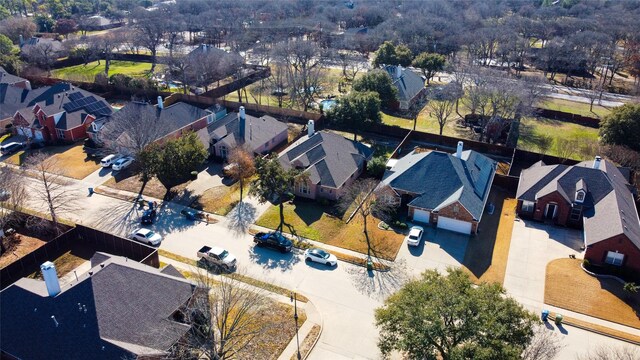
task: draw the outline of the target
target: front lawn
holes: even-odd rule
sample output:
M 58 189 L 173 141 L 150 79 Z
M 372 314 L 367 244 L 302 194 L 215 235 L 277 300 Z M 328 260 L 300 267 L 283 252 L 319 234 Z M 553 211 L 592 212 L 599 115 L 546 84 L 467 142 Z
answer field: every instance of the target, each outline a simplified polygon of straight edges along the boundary
M 60 170 L 60 174 L 66 176 L 81 180 L 102 167 L 99 165 L 99 159 L 95 159 L 89 158 L 83 150 L 83 145 L 78 144 L 68 148 L 62 148 L 58 149 L 63 151 L 53 154 L 49 159 L 56 161 L 57 166 Z
M 611 112 L 611 108 L 604 107 L 597 104 L 597 99 L 591 112 L 590 108 L 590 104 L 586 103 L 570 101 L 569 100 L 553 98 L 546 98 L 538 105 L 542 108 L 576 114 L 588 117 L 597 118 L 602 118 Z
M 111 188 L 130 192 L 135 194 L 139 193 L 142 186 L 142 183 L 139 176 L 132 171 L 128 169 L 116 174 L 104 183 L 101 187 L 105 186 Z M 167 195 L 167 190 L 163 184 L 158 179 L 154 177 L 146 184 L 142 195 L 159 199 L 164 199 L 165 195 Z M 171 190 L 171 194 L 179 194 L 191 181 L 187 181 L 174 187 Z
M 220 185 L 207 190 L 195 200 L 190 206 L 194 208 L 203 210 L 203 211 L 223 216 L 227 215 L 239 202 L 240 190 L 239 181 L 230 186 Z M 246 196 L 249 188 L 248 182 L 244 187 L 243 196 Z
M 640 311 L 640 294 L 630 294 L 623 291 L 623 285 L 616 280 L 597 278 L 589 275 L 580 268 L 581 260 L 577 259 L 563 259 L 552 260 L 547 266 L 546 270 L 544 303 L 561 308 L 635 328 L 640 329 L 640 320 L 637 315 Z
M 343 214 L 337 213 L 332 206 L 323 206 L 316 202 L 307 200 L 296 199 L 292 204 L 286 203 L 284 208 L 286 225 L 283 231 L 305 238 L 362 253 L 367 255 L 367 245 L 363 231 L 361 222 L 354 219 L 348 225 L 342 218 Z M 392 231 L 381 230 L 377 226 L 379 220 L 372 217 L 368 219 L 368 231 L 372 249 L 377 257 L 389 260 L 394 260 L 405 236 Z M 256 225 L 276 229 L 279 224 L 279 206 L 272 206 L 257 220 Z M 348 218 L 349 213 L 343 215 Z
M 495 187 L 489 196 L 489 202 L 495 205 L 494 213 L 490 215 L 485 211 L 481 220 L 478 234 L 469 240 L 463 263 L 464 269 L 468 271 L 474 283 L 489 282 L 496 282 L 503 285 L 505 274 L 515 215 L 517 200 L 512 198 L 508 198 L 508 193 Z
M 105 61 L 101 61 L 99 65 L 97 60 L 86 65 L 82 64 L 64 68 L 58 69 L 52 71 L 52 77 L 67 80 L 84 81 L 93 82 L 97 74 L 104 73 Z M 110 63 L 109 76 L 121 74 L 133 77 L 143 77 L 149 75 L 151 68 L 151 63 L 124 61 L 115 61 L 115 60 Z M 157 65 L 156 71 L 161 71 L 160 65 Z

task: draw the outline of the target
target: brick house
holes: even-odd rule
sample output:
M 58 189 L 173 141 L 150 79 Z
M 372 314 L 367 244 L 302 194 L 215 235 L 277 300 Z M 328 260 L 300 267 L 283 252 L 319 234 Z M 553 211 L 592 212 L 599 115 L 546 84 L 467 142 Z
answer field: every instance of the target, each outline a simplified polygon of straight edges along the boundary
M 520 217 L 553 223 L 557 225 L 582 228 L 584 232 L 585 258 L 595 265 L 617 267 L 640 274 L 640 222 L 632 193 L 626 176 L 611 162 L 598 157 L 593 161 L 583 162 L 573 166 L 563 165 L 549 165 L 539 162 L 524 170 L 521 174 L 517 194 L 518 203 L 517 210 Z
M 73 142 L 87 137 L 87 130 L 95 120 L 111 115 L 113 111 L 108 102 L 103 98 L 69 84 L 56 84 L 30 102 L 28 107 L 17 110 L 13 117 L 13 124 L 17 135 L 23 135 L 38 142 L 53 142 L 62 141 Z
M 158 97 L 158 103 L 154 105 L 146 102 L 142 102 L 134 101 L 127 104 L 121 109 L 110 116 L 93 123 L 89 131 L 89 137 L 97 143 L 102 143 L 100 133 L 110 126 L 109 124 L 113 121 L 117 122 L 120 116 L 146 116 L 152 118 L 157 118 L 163 127 L 159 133 L 159 137 L 154 141 L 163 141 L 172 138 L 178 138 L 183 134 L 189 132 L 196 132 L 206 149 L 209 145 L 208 136 L 203 141 L 200 135 L 204 128 L 206 133 L 207 125 L 215 120 L 215 115 L 210 111 L 201 109 L 195 106 L 182 102 L 178 102 L 165 107 L 161 97 Z
M 287 124 L 281 122 L 270 116 L 263 116 L 259 118 L 246 114 L 244 107 L 241 106 L 238 113 L 229 113 L 219 119 L 215 120 L 208 125 L 208 130 L 211 144 L 209 148 L 212 155 L 218 158 L 225 160 L 233 148 L 240 146 L 244 146 L 257 155 L 267 154 L 277 147 L 286 142 L 288 138 L 288 129 Z
M 408 207 L 408 217 L 414 221 L 431 224 L 439 228 L 465 234 L 476 234 L 482 217 L 496 170 L 496 162 L 481 154 L 471 150 L 463 151 L 463 144 L 459 141 L 456 154 L 450 154 L 438 151 L 420 152 L 413 151 L 397 161 L 385 174 L 380 185 L 380 191 L 388 191 L 399 198 L 401 205 Z
M 396 104 L 397 109 L 404 111 L 408 110 L 426 94 L 425 81 L 422 77 L 412 71 L 401 66 L 391 66 L 389 65 L 384 67 L 384 69 L 392 79 L 393 84 L 397 88 L 398 104 Z
M 310 120 L 308 126 L 308 134 L 304 136 L 288 147 L 279 155 L 279 163 L 286 169 L 296 168 L 302 170 L 307 176 L 307 180 L 296 183 L 293 190 L 296 196 L 313 199 L 322 198 L 333 200 L 338 199 L 349 185 L 358 178 L 365 169 L 367 162 L 371 159 L 373 152 L 370 148 L 359 142 L 347 139 L 341 135 L 324 131 L 315 132 L 313 120 Z

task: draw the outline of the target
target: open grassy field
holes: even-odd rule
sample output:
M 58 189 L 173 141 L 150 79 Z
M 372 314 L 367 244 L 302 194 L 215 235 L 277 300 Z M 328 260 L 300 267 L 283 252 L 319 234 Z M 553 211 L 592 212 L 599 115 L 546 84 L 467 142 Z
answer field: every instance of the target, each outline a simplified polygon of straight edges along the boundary
M 531 151 L 538 152 L 561 157 L 566 157 L 584 160 L 592 158 L 597 147 L 598 139 L 598 129 L 588 127 L 576 124 L 543 118 L 532 118 L 528 117 L 521 120 L 520 133 L 520 137 L 518 141 L 518 148 Z M 567 145 L 563 140 L 569 141 L 576 144 L 567 146 Z
M 294 235 L 362 253 L 367 255 L 367 243 L 363 231 L 362 222 L 355 219 L 348 224 L 342 219 L 343 214 L 338 214 L 331 205 L 323 206 L 313 201 L 308 201 L 297 199 L 291 204 L 287 203 L 284 208 L 285 224 L 284 231 Z M 368 231 L 371 244 L 375 256 L 389 260 L 394 260 L 404 239 L 404 235 L 392 231 L 382 230 L 377 227 L 379 220 L 372 217 L 368 219 Z M 272 206 L 257 220 L 256 225 L 263 226 L 275 230 L 279 224 L 279 206 Z
M 598 105 L 596 101 L 593 106 L 593 111 L 590 110 L 590 104 L 554 98 L 545 98 L 539 105 L 539 107 L 553 110 L 566 112 L 581 115 L 583 116 L 600 118 L 605 116 L 611 112 L 611 109 L 603 106 Z
M 580 266 L 581 260 L 577 259 L 563 259 L 552 260 L 547 266 L 546 272 L 544 302 L 547 304 L 628 326 L 640 329 L 640 320 L 637 315 L 640 310 L 640 294 L 628 294 L 623 291 L 622 284 L 615 280 L 596 278 L 583 271 Z
M 79 65 L 58 69 L 52 71 L 52 77 L 70 80 L 83 81 L 93 81 L 96 75 L 104 72 L 104 61 L 101 61 L 99 65 L 97 60 L 86 65 Z M 151 63 L 123 61 L 111 61 L 109 75 L 122 74 L 134 77 L 148 76 L 151 68 Z M 157 65 L 156 71 L 161 71 L 161 65 Z

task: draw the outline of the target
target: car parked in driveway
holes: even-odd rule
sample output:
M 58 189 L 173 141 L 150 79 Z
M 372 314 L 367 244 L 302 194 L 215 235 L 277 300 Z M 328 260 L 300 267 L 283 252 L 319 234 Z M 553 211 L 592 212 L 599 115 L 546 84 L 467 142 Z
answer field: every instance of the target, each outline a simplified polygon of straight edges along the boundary
M 107 168 L 112 166 L 114 162 L 121 158 L 123 156 L 116 154 L 110 154 L 101 159 L 100 163 L 102 167 L 103 167 Z
M 141 228 L 131 234 L 130 237 L 131 239 L 147 244 L 151 245 L 156 246 L 160 244 L 162 240 L 162 236 L 154 232 L 149 229 Z
M 131 165 L 133 163 L 134 159 L 133 157 L 124 157 L 117 160 L 113 163 L 112 168 L 115 171 L 119 171 L 124 169 Z
M 424 231 L 423 227 L 417 226 L 413 226 L 410 230 L 409 234 L 406 237 L 407 245 L 410 246 L 417 246 L 419 245 L 423 235 Z
M 148 209 L 143 212 L 141 219 L 141 223 L 144 224 L 151 224 L 154 222 L 157 215 L 155 208 L 151 208 L 153 209 Z
M 270 247 L 278 250 L 284 253 L 290 252 L 293 248 L 293 244 L 291 240 L 287 239 L 281 232 L 272 232 L 268 233 L 260 232 L 254 236 L 254 242 L 257 246 L 261 246 Z
M 312 248 L 306 250 L 304 254 L 305 261 L 310 261 L 322 264 L 329 266 L 337 266 L 337 257 L 324 250 L 317 248 Z
M 4 145 L 0 146 L 0 155 L 4 156 L 5 155 L 10 155 L 24 148 L 24 144 L 17 142 L 11 142 Z

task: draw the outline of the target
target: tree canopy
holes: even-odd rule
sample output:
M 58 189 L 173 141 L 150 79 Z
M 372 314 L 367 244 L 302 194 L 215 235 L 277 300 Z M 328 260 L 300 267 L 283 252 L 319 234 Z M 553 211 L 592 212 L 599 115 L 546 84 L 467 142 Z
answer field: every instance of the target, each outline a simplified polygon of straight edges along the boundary
M 370 71 L 354 81 L 352 87 L 353 91 L 364 92 L 372 91 L 378 94 L 383 106 L 391 106 L 391 104 L 397 100 L 397 95 L 398 91 L 389 75 L 385 70 L 380 69 L 376 69 Z
M 412 65 L 417 68 L 420 68 L 427 80 L 428 85 L 430 81 L 437 72 L 443 70 L 446 62 L 446 58 L 442 55 L 433 53 L 429 53 L 423 52 L 417 56 L 413 60 Z
M 603 142 L 609 144 L 620 145 L 624 145 L 636 151 L 640 151 L 640 104 L 627 104 L 613 109 L 611 113 L 604 118 L 600 125 L 600 134 Z
M 208 154 L 206 150 L 195 133 L 192 132 L 175 139 L 170 140 L 157 148 L 153 147 L 146 152 L 152 156 L 155 154 L 153 169 L 155 174 L 163 184 L 168 189 L 185 180 L 189 175 L 193 171 L 206 160 Z
M 329 120 L 335 123 L 346 127 L 352 130 L 354 134 L 354 141 L 359 130 L 365 128 L 368 123 L 381 123 L 380 106 L 380 100 L 378 94 L 370 91 L 364 92 L 353 91 L 349 94 L 340 98 L 338 102 L 337 106 L 328 111 L 327 116 Z
M 405 352 L 411 359 L 475 359 L 479 360 L 500 359 L 518 359 L 533 338 L 536 318 L 513 299 L 504 296 L 505 290 L 497 283 L 484 283 L 474 287 L 468 275 L 461 269 L 450 269 L 445 276 L 434 270 L 429 270 L 423 273 L 419 279 L 408 282 L 405 286 L 386 300 L 384 306 L 376 310 L 375 315 L 376 323 L 381 332 L 378 345 L 383 354 L 388 355 L 395 350 Z

